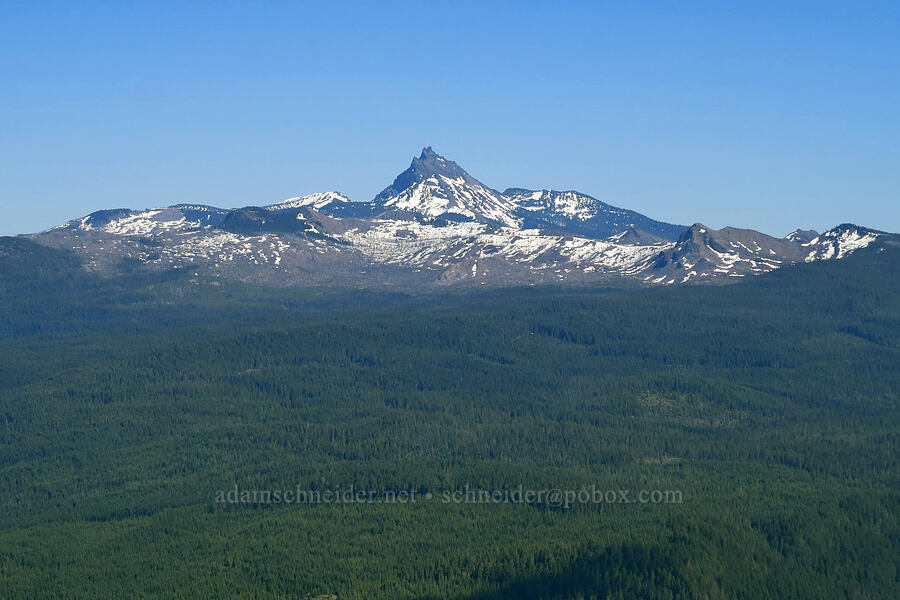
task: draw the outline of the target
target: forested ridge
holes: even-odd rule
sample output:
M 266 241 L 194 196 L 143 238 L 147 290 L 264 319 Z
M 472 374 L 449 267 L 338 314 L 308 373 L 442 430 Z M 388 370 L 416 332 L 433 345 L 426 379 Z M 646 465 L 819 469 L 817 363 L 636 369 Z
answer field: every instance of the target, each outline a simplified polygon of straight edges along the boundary
M 900 288 L 900 244 L 888 236 L 845 259 L 798 265 L 731 286 L 668 289 L 560 287 L 417 295 L 387 290 L 274 290 L 170 273 L 128 275 L 108 281 L 85 272 L 71 256 L 18 239 L 0 238 L 0 598 L 317 598 L 499 599 L 710 598 L 895 598 L 900 587 Z M 528 489 L 679 490 L 678 503 L 445 503 L 440 493 L 460 489 L 507 490 Z M 228 504 L 215 501 L 217 490 L 255 490 L 409 490 L 420 500 L 412 503 Z

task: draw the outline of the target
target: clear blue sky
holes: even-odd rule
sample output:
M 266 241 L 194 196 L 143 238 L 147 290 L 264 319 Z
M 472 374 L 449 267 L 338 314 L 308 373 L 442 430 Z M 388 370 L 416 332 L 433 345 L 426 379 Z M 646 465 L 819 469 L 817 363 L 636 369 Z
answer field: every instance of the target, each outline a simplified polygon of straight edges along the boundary
M 457 162 L 489 186 L 578 189 L 602 200 L 672 222 L 749 227 L 780 236 L 797 227 L 823 229 L 845 221 L 900 232 L 900 2 L 725 2 L 447 3 L 153 2 L 5 2 L 0 5 L 0 235 L 37 231 L 105 207 L 150 207 L 191 201 L 227 207 L 273 203 L 290 196 L 336 189 L 356 200 L 371 200 L 426 144 Z

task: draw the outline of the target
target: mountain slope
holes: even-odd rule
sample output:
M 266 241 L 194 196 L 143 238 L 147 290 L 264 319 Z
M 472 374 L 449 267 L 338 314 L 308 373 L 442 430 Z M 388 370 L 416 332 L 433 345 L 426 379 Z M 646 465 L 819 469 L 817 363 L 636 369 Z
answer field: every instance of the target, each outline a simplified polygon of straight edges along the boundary
M 452 220 L 471 220 L 517 228 L 520 222 L 514 215 L 517 207 L 502 195 L 478 181 L 455 163 L 435 153 L 431 147 L 425 147 L 418 158 L 414 158 L 409 168 L 396 177 L 393 183 L 375 197 L 373 203 L 382 210 L 382 216 L 396 212 L 416 214 L 431 218 L 442 217 Z
M 264 207 L 269 210 L 277 211 L 298 208 L 310 207 L 320 211 L 324 209 L 339 210 L 343 206 L 351 202 L 349 199 L 338 192 L 327 192 L 323 193 L 314 193 L 303 196 L 291 198 L 278 203 Z
M 806 236 L 797 236 L 780 239 L 752 230 L 729 227 L 718 230 L 711 229 L 698 222 L 684 232 L 675 245 L 659 253 L 654 262 L 652 272 L 644 278 L 655 283 L 682 283 L 695 279 L 707 279 L 719 277 L 741 277 L 769 272 L 786 264 L 841 258 L 856 250 L 867 246 L 883 233 L 849 224 L 841 225 L 806 242 L 801 242 Z
M 586 237 L 605 238 L 632 229 L 642 230 L 666 240 L 675 241 L 687 227 L 654 220 L 634 211 L 618 208 L 576 191 L 528 190 L 517 188 L 509 188 L 502 194 L 518 206 L 516 213 L 521 219 L 525 227 L 558 229 L 576 235 L 582 235 Z
M 385 309 L 377 294 L 256 290 L 248 286 L 202 285 L 196 294 L 135 298 L 111 293 L 107 310 L 84 314 L 82 294 L 31 294 L 26 287 L 13 288 L 0 306 L 0 433 L 3 443 L 0 594 L 5 598 L 70 597 L 310 598 L 475 599 L 606 597 L 635 598 L 895 598 L 900 498 L 897 488 L 900 372 L 900 253 L 880 236 L 845 259 L 804 263 L 718 289 L 683 286 L 655 293 L 547 288 L 421 298 Z M 443 493 L 458 490 L 607 490 L 683 490 L 683 503 L 581 504 L 557 508 L 547 502 L 457 504 L 442 501 Z M 221 504 L 216 490 L 284 490 L 298 485 L 321 492 L 412 490 L 418 503 Z M 0 261 L 0 279 L 21 283 L 22 266 L 54 265 L 39 287 L 52 288 L 69 261 L 30 242 Z
M 697 223 L 689 228 L 657 221 L 574 191 L 508 189 L 502 194 L 471 177 L 463 168 L 427 148 L 371 202 L 356 203 L 336 192 L 305 195 L 262 207 L 254 206 L 232 209 L 187 204 L 144 210 L 119 209 L 99 211 L 32 237 L 36 242 L 78 254 L 88 270 L 111 276 L 141 268 L 158 271 L 184 269 L 212 276 L 284 286 L 323 285 L 430 287 L 453 284 L 487 286 L 594 281 L 625 277 L 649 284 L 670 284 L 703 281 L 723 282 L 766 272 L 792 263 L 841 258 L 874 242 L 882 233 L 848 224 L 820 235 L 810 231 L 796 231 L 782 240 L 751 230 L 727 227 L 716 231 Z

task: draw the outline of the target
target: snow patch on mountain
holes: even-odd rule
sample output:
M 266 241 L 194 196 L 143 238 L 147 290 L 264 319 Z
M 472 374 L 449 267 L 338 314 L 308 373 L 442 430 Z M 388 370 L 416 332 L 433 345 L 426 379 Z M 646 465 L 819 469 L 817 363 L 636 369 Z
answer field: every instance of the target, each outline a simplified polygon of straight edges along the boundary
M 266 206 L 267 209 L 274 211 L 293 209 L 307 207 L 311 207 L 317 210 L 332 206 L 351 202 L 350 199 L 336 191 L 330 192 L 316 193 L 290 198 L 278 203 Z
M 499 258 L 537 270 L 566 265 L 578 269 L 600 270 L 606 272 L 634 273 L 646 268 L 660 250 L 660 246 L 643 246 L 621 245 L 599 240 L 559 235 L 547 235 L 533 229 L 498 228 L 475 222 L 455 223 L 440 227 L 424 223 L 384 220 L 367 229 L 353 229 L 346 232 L 342 237 L 375 261 L 424 267 L 445 267 L 456 261 L 467 259 Z
M 881 233 L 852 225 L 846 224 L 837 227 L 809 241 L 803 246 L 811 249 L 804 261 L 809 262 L 819 260 L 840 259 L 855 251 L 868 246 L 879 237 Z
M 385 213 L 392 210 L 415 213 L 431 218 L 444 216 L 457 219 L 461 217 L 475 221 L 492 223 L 516 228 L 521 224 L 514 214 L 518 207 L 499 193 L 478 181 L 456 164 L 435 153 L 430 147 L 426 147 L 418 158 L 414 158 L 409 168 L 398 176 L 392 184 L 375 197 L 374 201 Z
M 509 188 L 502 194 L 518 207 L 515 214 L 522 219 L 524 227 L 556 229 L 583 237 L 606 238 L 631 229 L 640 230 L 666 240 L 675 241 L 687 227 L 653 220 L 637 212 L 612 206 L 588 195 L 576 191 L 530 190 L 519 188 Z
M 523 210 L 530 212 L 549 212 L 556 215 L 578 220 L 583 222 L 596 217 L 602 208 L 611 215 L 627 218 L 627 212 L 610 207 L 591 197 L 574 191 L 567 191 L 561 192 L 550 190 L 517 190 L 513 192 L 508 191 L 504 194 Z
M 184 214 L 176 209 L 158 209 L 138 212 L 109 222 L 101 229 L 108 233 L 121 235 L 138 236 L 156 235 L 164 231 L 179 231 L 187 229 L 195 229 L 201 227 L 201 221 L 188 221 Z
M 515 210 L 515 206 L 488 188 L 479 184 L 474 185 L 466 182 L 462 177 L 452 178 L 442 175 L 434 175 L 395 195 L 383 200 L 383 206 L 418 213 L 430 217 L 437 217 L 448 214 L 461 215 L 474 220 L 487 220 L 515 228 L 519 222 L 511 215 Z

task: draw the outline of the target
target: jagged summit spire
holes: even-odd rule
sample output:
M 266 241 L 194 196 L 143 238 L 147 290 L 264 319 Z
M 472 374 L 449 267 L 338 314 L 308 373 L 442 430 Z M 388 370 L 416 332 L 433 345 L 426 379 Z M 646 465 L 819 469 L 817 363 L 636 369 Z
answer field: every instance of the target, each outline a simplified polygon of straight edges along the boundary
M 448 160 L 434 151 L 431 146 L 427 146 L 422 151 L 419 157 L 412 160 L 408 171 L 412 171 L 420 180 L 426 179 L 431 176 L 440 175 L 452 178 L 461 178 L 474 181 L 468 173 L 453 161 Z
M 392 184 L 375 197 L 375 201 L 384 200 L 401 193 L 409 188 L 429 179 L 445 177 L 454 180 L 461 179 L 468 184 L 482 185 L 457 164 L 436 153 L 431 146 L 426 146 L 418 157 L 413 158 L 409 168 L 397 176 Z
M 472 177 L 460 166 L 436 153 L 431 146 L 425 146 L 418 157 L 412 159 L 410 167 L 397 176 L 393 183 L 374 198 L 374 203 L 386 209 L 398 210 L 420 214 L 431 218 L 443 215 L 456 219 L 483 221 L 512 226 L 518 226 L 518 220 L 513 216 L 516 206 L 500 194 Z

